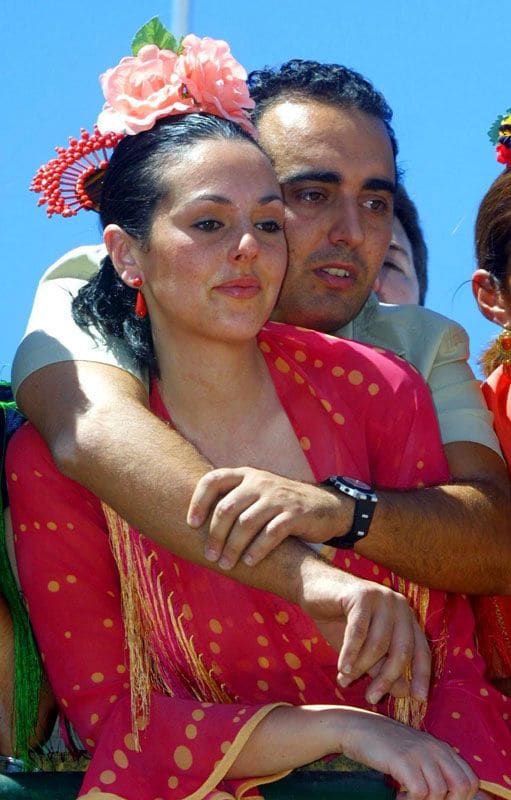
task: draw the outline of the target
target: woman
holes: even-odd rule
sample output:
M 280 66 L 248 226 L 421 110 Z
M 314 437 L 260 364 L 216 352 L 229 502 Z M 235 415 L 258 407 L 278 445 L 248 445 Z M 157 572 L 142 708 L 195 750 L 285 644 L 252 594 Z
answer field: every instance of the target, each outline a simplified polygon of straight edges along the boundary
M 12 442 L 7 458 L 19 570 L 42 655 L 61 710 L 70 718 L 93 757 L 80 796 L 91 798 L 239 797 L 301 765 L 331 753 L 343 752 L 389 774 L 413 795 L 456 798 L 487 797 L 472 774 L 472 764 L 484 789 L 511 798 L 511 777 L 506 772 L 511 743 L 503 701 L 481 678 L 482 664 L 471 648 L 472 627 L 464 599 L 422 589 L 363 559 L 330 554 L 355 575 L 375 579 L 406 594 L 435 648 L 432 701 L 420 704 L 407 696 L 369 707 L 364 697 L 367 679 L 342 690 L 337 684 L 336 654 L 298 607 L 161 550 L 81 487 L 59 474 L 35 429 L 25 425 Z M 195 99 L 188 116 L 161 117 L 117 142 L 101 190 L 101 216 L 108 255 L 99 274 L 81 294 L 74 309 L 80 321 L 123 336 L 152 372 L 151 408 L 193 442 L 215 464 L 271 469 L 299 481 L 319 480 L 342 470 L 358 478 L 402 488 L 447 477 L 428 392 L 399 358 L 386 357 L 363 346 L 278 324 L 262 328 L 275 302 L 285 268 L 284 212 L 279 188 L 267 159 L 250 137 L 233 122 L 203 113 L 210 110 Z M 394 720 L 403 719 L 449 737 L 471 766 L 451 748 Z M 183 106 L 200 93 L 182 80 L 183 63 L 178 63 L 167 83 L 178 75 L 178 100 Z M 86 179 L 79 182 L 78 202 L 87 207 Z M 132 71 L 146 67 L 144 47 L 137 64 L 129 63 Z M 457 628 L 454 647 L 448 626 Z M 221 103 L 214 113 L 225 117 Z
M 498 149 L 499 160 L 507 165 L 506 169 L 493 183 L 481 202 L 476 222 L 476 252 L 478 268 L 474 273 L 472 281 L 474 295 L 481 311 L 486 318 L 500 326 L 503 330 L 483 355 L 481 361 L 486 378 L 483 389 L 487 403 L 494 415 L 494 423 L 507 463 L 511 467 L 510 365 L 511 361 L 511 115 L 501 121 Z M 489 675 L 502 691 L 511 697 L 511 600 L 507 597 L 482 597 L 475 600 L 475 606 L 479 647 L 488 664 Z

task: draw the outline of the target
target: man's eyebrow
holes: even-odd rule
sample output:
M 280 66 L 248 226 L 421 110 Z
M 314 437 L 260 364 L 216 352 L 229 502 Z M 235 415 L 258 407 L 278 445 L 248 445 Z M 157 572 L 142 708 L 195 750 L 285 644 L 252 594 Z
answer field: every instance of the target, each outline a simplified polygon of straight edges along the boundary
M 367 189 L 377 191 L 386 191 L 394 195 L 396 192 L 396 184 L 392 181 L 385 178 L 378 178 L 369 178 L 364 184 L 364 188 Z
M 391 253 L 396 253 L 394 254 L 400 253 L 407 258 L 408 258 L 408 254 L 405 249 L 405 248 L 395 242 L 391 242 L 389 245 L 389 249 L 387 251 L 387 256 L 391 255 Z
M 389 250 L 392 250 L 403 253 L 404 255 L 408 256 L 406 249 L 395 241 L 391 241 L 389 246 Z
M 323 170 L 305 170 L 281 177 L 280 183 L 287 186 L 306 181 L 339 185 L 342 183 L 342 177 L 338 172 Z M 364 184 L 365 189 L 380 191 L 386 191 L 394 195 L 396 191 L 396 183 L 386 178 L 380 178 L 374 177 L 366 180 Z
M 281 184 L 290 185 L 302 182 L 310 181 L 322 183 L 337 184 L 341 184 L 341 177 L 338 172 L 321 170 L 304 170 L 283 177 L 280 181 Z

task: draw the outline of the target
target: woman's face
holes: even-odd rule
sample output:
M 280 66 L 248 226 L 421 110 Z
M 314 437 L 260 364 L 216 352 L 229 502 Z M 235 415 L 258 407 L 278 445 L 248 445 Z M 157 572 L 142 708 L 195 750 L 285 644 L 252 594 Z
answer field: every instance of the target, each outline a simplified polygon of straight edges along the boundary
M 144 294 L 148 307 L 156 344 L 160 331 L 176 336 L 181 332 L 196 336 L 238 341 L 254 336 L 268 318 L 276 301 L 286 267 L 287 249 L 283 231 L 284 209 L 279 186 L 269 161 L 253 144 L 237 140 L 210 140 L 198 143 L 185 151 L 179 163 L 170 162 L 166 169 L 170 192 L 155 212 L 148 248 L 136 254 L 144 282 Z

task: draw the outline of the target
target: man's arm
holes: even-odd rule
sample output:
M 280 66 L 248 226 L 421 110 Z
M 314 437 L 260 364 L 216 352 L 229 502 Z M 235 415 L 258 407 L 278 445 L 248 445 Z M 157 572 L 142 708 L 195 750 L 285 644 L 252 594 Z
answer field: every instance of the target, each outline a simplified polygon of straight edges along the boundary
M 401 307 L 381 315 L 381 319 L 396 319 L 393 328 L 404 328 L 404 353 L 426 379 L 436 411 L 451 481 L 442 486 L 397 496 L 391 493 L 383 498 L 371 538 L 357 546 L 360 552 L 425 585 L 450 591 L 477 594 L 511 594 L 511 536 L 509 527 L 511 500 L 509 480 L 492 425 L 492 415 L 488 412 L 479 384 L 468 364 L 469 343 L 466 331 L 458 324 L 425 309 Z
M 354 546 L 357 552 L 411 580 L 430 587 L 452 592 L 491 594 L 511 594 L 511 537 L 508 524 L 511 507 L 507 474 L 502 461 L 494 452 L 481 445 L 470 443 L 452 443 L 445 448 L 452 472 L 458 475 L 457 480 L 442 486 L 406 491 L 378 491 L 378 502 L 368 535 Z M 221 555 L 224 568 L 232 567 L 242 555 L 246 563 L 258 564 L 275 547 L 288 536 L 298 536 L 309 542 L 319 543 L 346 533 L 353 517 L 354 501 L 344 495 L 256 470 L 223 468 L 210 473 L 199 481 L 189 512 L 189 521 L 200 526 L 212 511 L 211 523 L 206 548 Z
M 195 531 L 186 523 L 186 514 L 197 481 L 211 469 L 210 464 L 175 431 L 148 410 L 146 393 L 142 384 L 128 373 L 105 364 L 66 361 L 44 367 L 24 380 L 16 396 L 20 407 L 38 429 L 48 444 L 56 464 L 65 475 L 79 482 L 114 508 L 133 525 L 160 544 L 183 558 L 220 570 L 204 558 L 207 524 Z M 429 680 L 429 657 L 425 640 L 405 599 L 385 587 L 355 578 L 323 562 L 306 546 L 291 538 L 254 569 L 240 563 L 229 575 L 249 585 L 272 592 L 300 605 L 316 622 L 332 644 L 340 650 L 339 668 L 344 686 L 371 669 L 374 679 L 366 694 L 372 703 L 389 690 L 402 691 L 394 686 L 407 671 L 407 665 L 413 663 L 414 675 L 411 689 L 415 696 L 426 697 Z
M 382 492 L 369 535 L 355 547 L 358 552 L 421 584 L 448 591 L 475 594 L 511 594 L 511 532 L 509 526 L 511 515 L 510 486 L 505 464 L 495 452 L 482 445 L 471 442 L 452 442 L 444 447 L 453 481 L 443 486 L 404 492 Z
M 449 482 L 441 486 L 410 491 L 378 491 L 379 501 L 368 536 L 355 546 L 358 552 L 412 580 L 437 589 L 475 594 L 511 594 L 511 534 L 508 527 L 511 514 L 510 486 L 505 465 L 498 452 L 498 443 L 492 428 L 492 417 L 487 409 L 478 384 L 468 364 L 468 337 L 461 326 L 428 310 L 405 306 L 390 309 L 382 307 L 371 323 L 377 320 L 376 339 L 370 339 L 370 328 L 364 331 L 364 342 L 393 348 L 406 354 L 427 380 L 438 418 L 451 478 Z M 268 529 L 266 525 L 270 519 L 276 520 L 282 509 L 279 483 L 272 488 L 263 487 L 268 504 L 263 526 L 251 520 L 245 498 L 254 488 L 248 485 L 245 497 L 238 496 L 236 506 L 226 510 L 231 494 L 217 504 L 207 547 L 221 553 L 225 563 L 233 565 L 243 552 L 257 562 L 285 536 L 294 535 L 316 542 L 346 533 L 353 518 L 353 501 L 345 496 L 337 496 L 337 512 L 327 499 L 318 508 L 318 496 L 298 497 L 291 510 Z M 201 524 L 210 506 L 218 500 L 209 478 L 198 489 L 189 513 Z M 219 480 L 223 496 L 240 482 L 234 474 L 231 481 Z M 325 519 L 331 523 L 330 535 L 324 533 Z M 287 497 L 288 510 L 293 501 Z M 246 549 L 253 539 L 253 547 Z

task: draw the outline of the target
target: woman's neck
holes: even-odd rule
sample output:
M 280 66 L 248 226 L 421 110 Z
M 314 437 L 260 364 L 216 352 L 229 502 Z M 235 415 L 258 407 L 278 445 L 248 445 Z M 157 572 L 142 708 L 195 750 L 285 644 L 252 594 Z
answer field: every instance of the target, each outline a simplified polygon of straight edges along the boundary
M 313 474 L 277 393 L 263 355 L 255 339 L 242 343 L 236 343 L 197 338 L 177 341 L 176 336 L 159 337 L 155 334 L 155 347 L 161 374 L 159 385 L 161 396 L 176 429 L 198 449 L 214 466 L 251 466 L 274 471 L 298 480 L 313 481 Z
M 188 438 L 206 425 L 210 427 L 224 424 L 228 421 L 230 430 L 238 424 L 246 424 L 247 416 L 252 416 L 267 403 L 269 395 L 274 396 L 274 388 L 262 354 L 255 339 L 245 342 L 237 343 L 194 337 L 161 337 L 161 342 L 156 332 L 155 339 L 155 349 L 160 371 L 159 389 L 163 400 L 175 424 Z

